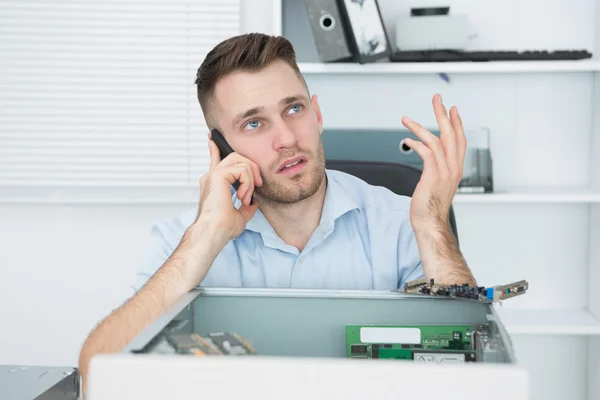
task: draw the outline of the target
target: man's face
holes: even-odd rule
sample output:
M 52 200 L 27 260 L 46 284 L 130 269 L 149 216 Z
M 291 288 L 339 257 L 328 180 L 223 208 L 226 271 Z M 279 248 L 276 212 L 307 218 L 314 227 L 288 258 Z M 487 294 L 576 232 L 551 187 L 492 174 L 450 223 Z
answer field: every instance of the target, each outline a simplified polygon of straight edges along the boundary
M 283 62 L 275 62 L 259 72 L 236 72 L 221 79 L 217 84 L 215 90 L 214 114 L 225 138 L 235 151 L 258 165 L 264 183 L 254 191 L 260 198 L 269 202 L 282 203 L 293 203 L 312 196 L 322 184 L 325 173 L 325 161 L 321 138 L 322 120 L 316 97 L 308 99 L 307 90 L 303 83 L 292 68 Z

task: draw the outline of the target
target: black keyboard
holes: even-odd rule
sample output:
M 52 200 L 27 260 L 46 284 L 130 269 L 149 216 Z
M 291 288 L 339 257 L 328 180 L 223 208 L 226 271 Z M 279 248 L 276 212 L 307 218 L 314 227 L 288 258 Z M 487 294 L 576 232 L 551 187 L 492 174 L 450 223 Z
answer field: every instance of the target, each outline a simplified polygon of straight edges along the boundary
M 449 50 L 427 50 L 425 51 L 397 51 L 391 54 L 390 59 L 391 62 L 451 62 L 472 61 L 476 62 L 491 61 L 536 61 L 559 60 L 578 60 L 591 58 L 592 54 L 585 50 L 568 50 L 546 51 L 542 50 L 520 51 L 471 51 Z

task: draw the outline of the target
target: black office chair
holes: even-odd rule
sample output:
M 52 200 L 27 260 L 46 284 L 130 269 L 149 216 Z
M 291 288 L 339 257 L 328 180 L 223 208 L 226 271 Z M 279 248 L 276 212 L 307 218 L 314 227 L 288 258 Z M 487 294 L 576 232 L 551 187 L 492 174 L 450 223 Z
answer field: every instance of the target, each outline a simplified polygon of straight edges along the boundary
M 329 169 L 342 171 L 357 177 L 372 185 L 385 187 L 397 194 L 411 197 L 421 177 L 422 170 L 414 166 L 406 164 L 390 162 L 359 161 L 343 160 L 326 160 L 326 167 Z M 451 205 L 449 213 L 449 221 L 458 245 L 458 234 L 454 211 Z

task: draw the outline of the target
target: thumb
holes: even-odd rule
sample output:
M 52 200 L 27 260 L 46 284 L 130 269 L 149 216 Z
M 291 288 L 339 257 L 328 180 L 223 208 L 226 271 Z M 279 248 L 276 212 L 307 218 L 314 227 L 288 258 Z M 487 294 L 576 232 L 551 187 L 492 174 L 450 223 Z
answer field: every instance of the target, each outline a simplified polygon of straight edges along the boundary
M 249 222 L 256 212 L 259 206 L 259 201 L 255 198 L 252 205 L 246 205 L 242 204 L 239 209 L 238 211 L 240 212 L 246 223 Z

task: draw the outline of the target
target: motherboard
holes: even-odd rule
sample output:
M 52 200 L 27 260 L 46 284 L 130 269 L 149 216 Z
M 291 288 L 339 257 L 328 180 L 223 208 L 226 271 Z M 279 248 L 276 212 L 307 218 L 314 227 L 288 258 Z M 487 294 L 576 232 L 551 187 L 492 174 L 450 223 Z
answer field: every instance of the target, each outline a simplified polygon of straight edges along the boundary
M 202 336 L 196 333 L 175 333 L 166 335 L 166 341 L 170 347 L 170 353 L 184 354 L 198 356 L 223 355 L 248 355 L 255 354 L 255 351 L 250 344 L 238 334 L 233 332 L 216 332 Z
M 346 357 L 354 359 L 388 359 L 407 360 L 418 363 L 452 364 L 472 362 L 482 361 L 482 351 L 490 349 L 489 330 L 488 325 L 479 325 L 474 327 L 469 325 L 347 325 L 346 330 Z
M 525 280 L 521 280 L 513 283 L 488 287 L 481 286 L 477 287 L 471 286 L 467 284 L 459 285 L 455 284 L 449 285 L 438 284 L 432 279 L 428 280 L 423 278 L 404 283 L 404 292 L 408 293 L 470 299 L 482 301 L 488 303 L 500 302 L 504 300 L 525 294 L 529 287 L 529 283 Z

